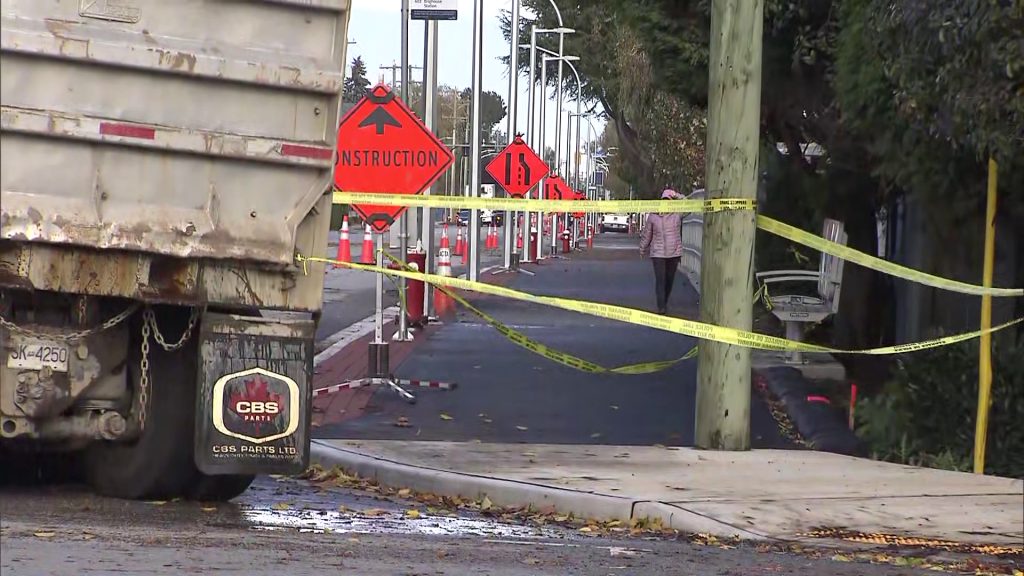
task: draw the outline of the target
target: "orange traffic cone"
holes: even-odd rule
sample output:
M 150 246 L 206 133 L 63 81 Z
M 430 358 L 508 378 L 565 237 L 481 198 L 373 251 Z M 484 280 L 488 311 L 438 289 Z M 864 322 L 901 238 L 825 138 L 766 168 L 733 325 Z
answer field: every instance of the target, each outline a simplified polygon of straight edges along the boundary
M 458 230 L 455 247 L 454 248 L 454 256 L 464 256 L 465 250 L 465 246 L 462 233 L 461 226 Z
M 360 262 L 363 264 L 374 264 L 375 262 L 373 241 L 369 224 L 366 223 Z
M 443 227 L 436 267 L 436 274 L 445 277 L 452 277 L 451 260 L 451 252 L 447 229 L 447 224 Z M 455 304 L 453 300 L 439 288 L 435 286 L 434 291 L 434 306 L 437 317 L 444 317 L 454 312 Z
M 351 250 L 349 230 L 348 216 L 344 215 L 342 225 L 340 231 L 340 236 L 337 255 L 336 258 L 338 261 L 347 263 L 351 262 Z
M 492 220 L 489 231 L 489 235 L 487 241 L 487 249 L 497 249 L 499 244 L 498 239 L 497 229 L 495 224 Z

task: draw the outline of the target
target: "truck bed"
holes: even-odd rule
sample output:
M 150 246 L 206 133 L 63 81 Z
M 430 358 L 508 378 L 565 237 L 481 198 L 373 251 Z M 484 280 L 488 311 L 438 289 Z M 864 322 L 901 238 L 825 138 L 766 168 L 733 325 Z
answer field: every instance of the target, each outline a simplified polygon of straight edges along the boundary
M 279 293 L 288 282 L 259 277 L 291 268 L 296 249 L 312 254 L 324 253 L 330 212 L 329 188 L 345 66 L 350 0 L 2 0 L 0 42 L 0 163 L 0 283 L 90 293 L 80 282 L 34 274 L 30 268 L 100 251 L 99 260 L 118 260 L 118 268 L 172 270 L 161 281 L 174 283 L 178 299 L 215 300 L 238 289 L 229 279 L 239 267 L 252 272 L 247 300 L 270 300 L 273 307 L 318 308 L 320 292 L 315 283 L 298 289 L 304 294 L 261 294 L 257 283 Z M 109 295 L 136 296 L 147 287 L 120 285 L 106 288 Z

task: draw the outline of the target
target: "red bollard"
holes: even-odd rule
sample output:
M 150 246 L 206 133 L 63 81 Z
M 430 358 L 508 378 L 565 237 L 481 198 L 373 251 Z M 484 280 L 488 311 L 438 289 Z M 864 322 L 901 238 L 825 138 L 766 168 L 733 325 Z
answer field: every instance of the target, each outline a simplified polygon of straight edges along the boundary
M 424 293 L 425 287 L 423 281 L 419 280 L 408 279 L 406 293 L 406 309 L 409 324 L 414 325 L 419 325 L 425 320 L 424 315 Z M 426 273 L 426 252 L 413 248 L 408 250 L 407 255 L 407 264 L 416 271 L 422 273 Z
M 593 247 L 593 227 L 592 225 L 588 225 L 587 247 L 590 249 Z
M 570 244 L 571 234 L 568 228 L 564 228 L 562 234 L 562 249 L 563 253 L 568 254 L 572 252 Z
M 531 230 L 530 234 L 531 242 L 531 260 L 537 263 L 538 259 L 538 247 L 539 249 L 538 235 L 536 230 Z

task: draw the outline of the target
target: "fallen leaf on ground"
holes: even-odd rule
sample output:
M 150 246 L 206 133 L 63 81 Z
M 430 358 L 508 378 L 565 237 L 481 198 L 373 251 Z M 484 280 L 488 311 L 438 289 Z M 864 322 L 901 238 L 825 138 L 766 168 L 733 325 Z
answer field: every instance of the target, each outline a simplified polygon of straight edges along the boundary
M 584 527 L 579 528 L 579 532 L 581 532 L 588 533 L 593 531 L 593 529 L 592 528 L 588 526 L 584 526 Z
M 348 541 L 354 543 L 358 543 L 360 542 L 359 538 L 355 537 L 351 537 L 353 538 L 348 538 Z
M 377 508 L 369 509 L 361 511 L 362 515 L 374 517 L 379 516 L 385 515 L 387 511 Z
M 487 415 L 483 413 L 480 413 L 479 415 L 478 413 L 478 417 L 483 418 L 487 418 Z
M 339 505 L 337 511 L 341 513 L 345 513 L 349 512 L 349 509 L 344 505 Z
M 493 502 L 485 495 L 480 504 L 480 510 L 490 510 L 493 506 Z
M 435 557 L 439 559 L 443 559 L 447 556 L 447 552 L 443 550 L 437 550 L 435 554 Z
M 201 510 L 205 512 L 212 512 L 217 510 L 218 509 L 216 507 L 206 506 L 200 508 L 202 509 Z
M 54 532 L 39 531 L 34 533 L 34 536 L 41 538 L 51 538 L 55 536 L 57 534 Z
M 285 502 L 280 502 L 282 503 L 277 503 L 272 506 L 272 509 L 277 510 L 286 510 L 290 508 L 290 504 Z
M 516 429 L 521 431 L 525 431 L 529 429 L 528 428 L 524 426 L 516 426 Z
M 534 558 L 527 558 L 523 561 L 525 564 L 532 565 L 539 565 L 541 562 L 541 560 Z
M 417 519 L 421 516 L 419 510 L 413 509 L 409 509 L 411 510 L 407 510 L 406 515 L 409 518 L 413 519 Z
M 403 416 L 397 419 L 393 424 L 394 426 L 399 427 L 410 427 L 411 425 L 409 419 Z
M 844 555 L 840 554 L 836 554 L 830 558 L 834 561 L 841 562 L 851 562 L 850 558 Z
M 483 421 L 485 423 L 493 423 L 493 420 L 486 418 L 484 418 Z
M 168 501 L 150 501 L 146 503 L 157 506 L 162 506 L 168 503 L 166 502 Z
M 619 406 L 615 405 L 611 405 L 610 408 L 614 410 L 618 410 L 619 408 Z
M 598 432 L 595 432 L 590 435 L 591 438 L 598 438 L 602 436 L 602 433 Z
M 449 415 L 445 413 L 441 413 L 439 417 L 443 420 L 449 421 L 454 419 Z
M 532 452 L 524 452 L 523 451 L 522 456 L 527 457 L 536 457 L 537 455 L 536 453 Z
M 409 497 L 411 494 L 411 490 L 408 488 L 403 488 L 397 492 L 397 496 L 404 498 Z
M 665 449 L 666 447 L 665 445 L 661 444 L 654 444 L 653 447 L 661 449 Z

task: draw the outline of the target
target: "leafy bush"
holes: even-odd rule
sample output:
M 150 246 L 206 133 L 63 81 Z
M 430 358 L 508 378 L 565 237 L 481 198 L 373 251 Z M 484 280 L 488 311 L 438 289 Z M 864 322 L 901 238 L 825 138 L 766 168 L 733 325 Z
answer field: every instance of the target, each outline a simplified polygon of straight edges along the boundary
M 974 340 L 961 344 L 915 353 L 899 360 L 892 378 L 882 393 L 857 403 L 858 433 L 870 446 L 876 458 L 896 462 L 957 470 L 968 470 L 972 468 L 978 389 L 978 341 Z M 986 473 L 1024 479 L 1024 341 L 1014 346 L 995 346 L 993 353 L 993 377 L 986 454 Z

